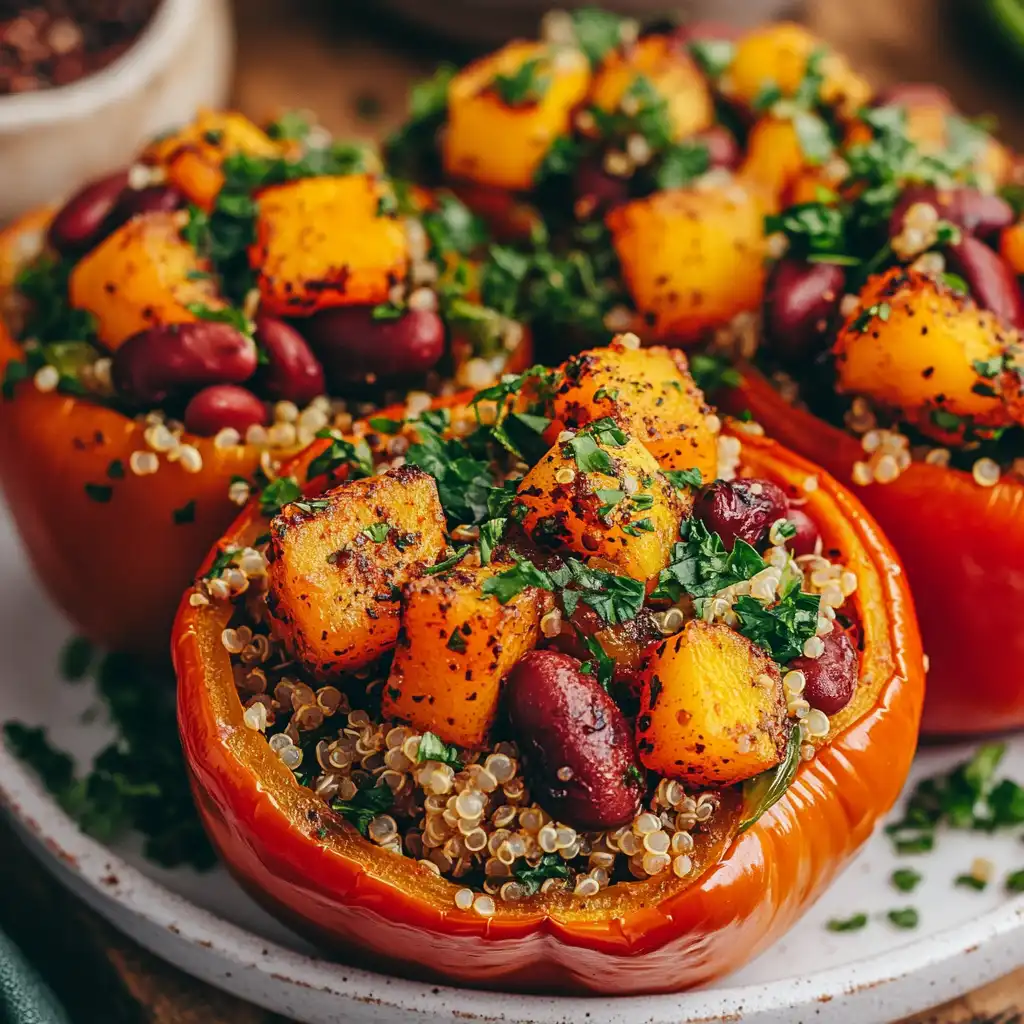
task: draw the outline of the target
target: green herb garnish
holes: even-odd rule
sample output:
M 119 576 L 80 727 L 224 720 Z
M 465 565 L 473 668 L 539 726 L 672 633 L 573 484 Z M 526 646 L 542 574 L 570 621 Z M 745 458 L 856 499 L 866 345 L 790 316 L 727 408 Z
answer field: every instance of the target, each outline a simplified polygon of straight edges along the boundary
M 526 867 L 515 871 L 514 876 L 516 880 L 524 889 L 527 896 L 533 895 L 540 890 L 544 881 L 551 878 L 567 879 L 569 875 L 569 867 L 559 854 L 545 854 L 536 867 Z
M 330 807 L 355 826 L 364 837 L 368 835 L 368 827 L 373 818 L 388 811 L 393 806 L 393 793 L 388 785 L 378 785 L 359 790 L 350 801 L 343 801 L 337 798 L 331 801 Z
M 858 913 L 846 919 L 831 919 L 825 924 L 828 931 L 837 933 L 858 931 L 864 928 L 868 923 L 868 918 L 866 914 L 862 913 Z
M 464 766 L 456 746 L 446 744 L 433 732 L 427 731 L 421 737 L 417 758 L 420 763 L 427 761 L 435 761 L 449 765 L 456 771 L 460 771 Z M 453 636 L 460 635 L 454 631 Z
M 544 57 L 536 57 L 524 62 L 513 72 L 507 74 L 499 73 L 491 81 L 489 88 L 506 106 L 517 107 L 538 104 L 546 95 L 552 83 L 548 59 Z
M 801 737 L 799 728 L 795 727 L 791 730 L 784 759 L 774 768 L 755 777 L 743 785 L 744 816 L 737 831 L 743 832 L 751 827 L 773 806 L 783 797 L 795 778 L 801 761 Z
M 915 908 L 911 907 L 889 910 L 886 917 L 893 925 L 900 929 L 907 930 L 913 929 L 917 927 L 919 923 L 919 913 Z
M 922 880 L 923 876 L 915 870 L 910 868 L 901 868 L 894 871 L 890 877 L 890 881 L 893 887 L 899 891 L 905 893 L 909 893 L 914 891 Z

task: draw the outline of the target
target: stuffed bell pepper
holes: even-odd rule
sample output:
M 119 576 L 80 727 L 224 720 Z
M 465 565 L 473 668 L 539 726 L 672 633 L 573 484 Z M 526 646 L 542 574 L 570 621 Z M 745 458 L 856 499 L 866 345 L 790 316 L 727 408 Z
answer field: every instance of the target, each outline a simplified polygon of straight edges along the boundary
M 629 334 L 552 369 L 536 367 L 477 393 L 377 416 L 317 442 L 283 470 L 288 490 L 264 490 L 217 545 L 182 601 L 173 637 L 182 739 L 201 816 L 228 867 L 256 898 L 294 927 L 349 958 L 414 977 L 512 990 L 621 994 L 681 990 L 734 969 L 786 930 L 865 840 L 904 782 L 914 749 L 923 692 L 923 657 L 906 582 L 891 548 L 857 501 L 827 474 L 760 435 L 724 428 L 697 388 L 678 349 L 646 348 Z
M 1024 499 L 1023 306 L 1019 275 L 1024 272 L 1024 238 L 1010 156 L 986 131 L 956 114 L 940 91 L 901 89 L 861 115 L 847 131 L 830 139 L 827 163 L 804 165 L 791 176 L 784 207 L 767 221 L 774 264 L 768 279 L 760 347 L 727 335 L 718 340 L 744 361 L 741 386 L 727 401 L 734 412 L 747 411 L 773 436 L 853 486 L 900 552 L 915 594 L 931 671 L 924 727 L 935 733 L 979 732 L 1024 726 L 1024 691 L 1017 668 L 1024 653 L 1018 622 L 1024 613 L 1024 532 L 1018 520 Z
M 461 70 L 446 67 L 414 94 L 412 119 L 385 151 L 395 169 L 447 184 L 522 250 L 517 274 L 500 293 L 533 328 L 545 352 L 561 345 L 605 343 L 611 331 L 629 330 L 655 343 L 692 344 L 746 317 L 752 327 L 765 290 L 765 214 L 777 209 L 788 173 L 815 158 L 834 127 L 846 125 L 871 94 L 868 86 L 839 55 L 800 26 L 785 23 L 757 29 L 734 40 L 716 37 L 712 27 L 658 25 L 642 30 L 636 22 L 591 8 L 548 15 L 539 42 L 513 42 Z
M 485 385 L 506 370 L 530 365 L 523 326 L 478 300 L 488 240 L 482 224 L 449 192 L 430 192 L 387 178 L 369 147 L 340 143 L 293 115 L 261 128 L 238 114 L 208 112 L 192 124 L 153 142 L 130 169 L 86 186 L 60 209 L 31 215 L 0 235 L 0 359 L 4 380 L 0 412 L 0 475 L 9 504 L 37 569 L 59 604 L 89 637 L 115 647 L 163 653 L 177 598 L 196 564 L 259 483 L 321 431 L 341 427 L 391 395 Z

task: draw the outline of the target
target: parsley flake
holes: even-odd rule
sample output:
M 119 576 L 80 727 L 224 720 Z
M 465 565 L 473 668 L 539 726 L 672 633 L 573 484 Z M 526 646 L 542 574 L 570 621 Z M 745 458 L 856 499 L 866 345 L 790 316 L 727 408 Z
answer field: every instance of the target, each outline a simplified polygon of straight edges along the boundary
M 827 931 L 838 933 L 858 931 L 864 928 L 868 923 L 868 918 L 866 914 L 862 913 L 857 913 L 846 919 L 830 919 L 826 924 Z
M 350 801 L 343 801 L 337 798 L 331 801 L 330 807 L 355 826 L 365 838 L 368 834 L 368 827 L 373 818 L 388 811 L 393 803 L 393 793 L 388 785 L 379 785 L 358 790 Z
M 383 542 L 387 537 L 391 530 L 390 524 L 386 522 L 377 522 L 362 530 L 361 534 L 367 537 L 373 542 L 379 544 Z
M 436 761 L 450 766 L 456 771 L 460 771 L 464 766 L 456 746 L 447 744 L 432 732 L 428 731 L 422 735 L 419 746 L 417 760 L 421 763 L 428 761 Z
M 901 868 L 894 871 L 890 877 L 890 881 L 893 887 L 899 891 L 905 893 L 909 893 L 914 891 L 923 879 L 923 876 L 915 870 L 910 868 Z
M 533 895 L 538 892 L 545 881 L 552 878 L 569 879 L 569 868 L 563 858 L 557 854 L 545 854 L 536 867 L 527 867 L 517 870 L 514 874 L 515 879 L 523 888 L 527 896 Z

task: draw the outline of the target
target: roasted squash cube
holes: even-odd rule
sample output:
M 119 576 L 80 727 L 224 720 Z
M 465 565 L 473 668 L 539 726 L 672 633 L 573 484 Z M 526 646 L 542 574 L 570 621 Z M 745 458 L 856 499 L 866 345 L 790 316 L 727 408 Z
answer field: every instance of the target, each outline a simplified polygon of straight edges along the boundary
M 646 768 L 697 786 L 723 787 L 748 779 L 777 765 L 784 756 L 789 736 L 786 701 L 779 670 L 764 651 L 724 624 L 693 620 L 680 633 L 663 641 L 648 653 L 642 676 L 640 712 L 637 719 L 637 750 Z
M 403 587 L 401 632 L 383 698 L 383 716 L 403 720 L 420 730 L 434 732 L 446 742 L 469 748 L 481 748 L 486 742 L 497 714 L 502 680 L 519 659 L 538 643 L 543 594 L 534 588 L 526 588 L 505 604 L 482 592 L 483 582 L 509 567 L 493 564 L 486 566 L 457 567 L 442 575 L 415 580 Z
M 571 134 L 573 111 L 586 95 L 591 75 L 588 61 L 581 52 L 570 49 L 556 49 L 540 43 L 516 41 L 464 68 L 450 83 L 448 93 L 448 122 L 442 145 L 444 169 L 452 177 L 509 190 L 527 190 L 532 186 L 536 172 L 557 138 Z
M 395 645 L 400 625 L 398 589 L 432 564 L 445 549 L 445 520 L 433 478 L 416 467 L 404 466 L 379 476 L 346 482 L 317 498 L 286 505 L 271 523 L 268 607 L 292 655 L 319 680 L 369 664 Z
M 250 249 L 250 262 L 257 275 L 263 306 L 268 312 L 291 316 L 304 316 L 325 308 L 349 305 L 371 305 L 386 302 L 390 288 L 405 278 L 407 263 L 407 241 L 400 221 L 380 210 L 380 202 L 389 187 L 371 175 L 357 174 L 302 179 L 266 189 L 258 196 L 257 241 Z
M 763 296 L 765 273 L 764 205 L 755 191 L 737 181 L 721 189 L 669 189 L 612 209 L 606 218 L 629 290 L 639 311 L 649 320 L 654 338 L 691 342 L 730 322 L 739 313 L 759 309 Z
M 944 438 L 957 419 L 970 418 L 976 425 L 1007 426 L 1011 418 L 998 393 L 1003 354 L 1016 346 L 1020 335 L 990 312 L 978 309 L 969 299 L 923 273 L 895 268 L 870 279 L 861 295 L 860 309 L 849 316 L 839 331 L 833 350 L 839 391 L 869 396 L 881 405 L 896 409 L 927 433 Z
M 143 157 L 148 162 L 166 167 L 168 181 L 193 203 L 209 211 L 225 182 L 221 168 L 226 158 L 235 154 L 270 158 L 283 155 L 283 148 L 244 115 L 235 112 L 202 110 L 193 122 L 159 139 L 148 148 Z
M 657 98 L 666 103 L 673 138 L 678 141 L 710 127 L 714 120 L 714 105 L 706 80 L 684 49 L 668 36 L 654 34 L 641 39 L 625 54 L 615 50 L 611 53 L 595 76 L 589 99 L 593 105 L 609 113 L 619 112 L 624 97 L 637 95 L 637 83 L 643 81 L 649 84 Z
M 637 349 L 615 339 L 609 347 L 583 352 L 563 364 L 563 378 L 552 400 L 553 417 L 570 429 L 577 429 L 595 420 L 609 416 L 646 447 L 663 469 L 679 470 L 698 469 L 705 482 L 717 477 L 717 444 L 720 422 L 712 413 L 690 375 L 686 357 L 679 349 L 653 348 Z
M 536 544 L 547 549 L 570 552 L 582 558 L 596 556 L 633 579 L 648 580 L 667 566 L 685 508 L 684 499 L 661 473 L 656 460 L 639 441 L 625 433 L 612 419 L 597 420 L 565 442 L 558 442 L 522 479 L 511 511 Z
M 129 337 L 152 326 L 195 321 L 197 317 L 187 308 L 190 303 L 216 308 L 224 305 L 209 274 L 210 266 L 180 235 L 182 213 L 149 213 L 135 218 L 120 227 L 77 263 L 69 278 L 69 296 L 72 307 L 89 311 L 96 318 L 99 338 L 108 349 L 113 350 Z

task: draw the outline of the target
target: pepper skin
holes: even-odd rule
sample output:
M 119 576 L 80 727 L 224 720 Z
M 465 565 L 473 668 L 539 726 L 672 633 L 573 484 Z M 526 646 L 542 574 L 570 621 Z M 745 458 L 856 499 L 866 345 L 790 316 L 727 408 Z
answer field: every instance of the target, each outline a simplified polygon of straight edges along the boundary
M 855 600 L 865 642 L 858 695 L 834 720 L 834 735 L 812 761 L 802 763 L 791 789 L 757 824 L 736 838 L 740 802 L 726 795 L 697 877 L 690 882 L 666 877 L 617 885 L 590 899 L 544 893 L 499 909 L 490 919 L 456 909 L 453 898 L 458 886 L 374 846 L 295 781 L 261 735 L 245 727 L 222 637 L 231 606 L 193 607 L 185 595 L 171 641 L 179 681 L 178 707 L 181 736 L 201 817 L 228 867 L 253 896 L 296 928 L 352 961 L 414 977 L 505 990 L 618 995 L 674 991 L 701 984 L 740 966 L 787 930 L 867 838 L 899 793 L 913 755 L 924 689 L 922 651 L 906 581 L 892 549 L 854 497 L 810 464 L 765 439 L 745 440 L 745 472 L 787 485 L 794 494 L 809 476 L 818 476 L 819 487 L 807 495 L 807 511 L 820 524 L 826 549 L 835 549 L 860 578 Z M 252 505 L 221 542 L 230 547 L 251 539 L 266 527 Z
M 855 488 L 857 493 L 901 555 L 914 593 L 930 667 L 922 730 L 930 734 L 974 734 L 1024 727 L 1024 685 L 1019 677 L 1024 658 L 1024 634 L 1019 627 L 1024 615 L 1024 485 L 1005 478 L 991 488 L 979 487 L 968 472 L 914 461 L 894 482 Z M 826 469 L 842 482 L 850 481 L 854 462 L 865 456 L 857 438 L 784 401 L 761 374 L 751 367 L 742 367 L 742 385 L 728 396 L 720 396 L 724 407 L 736 412 L 746 408 L 770 435 Z
M 259 464 L 259 449 L 246 445 L 218 449 L 209 438 L 185 437 L 202 454 L 203 470 L 193 474 L 162 458 L 157 474 L 136 477 L 128 466 L 135 450 L 148 450 L 142 424 L 110 408 L 56 392 L 40 393 L 29 380 L 18 385 L 13 399 L 0 398 L 0 484 L 34 567 L 55 601 L 88 638 L 109 647 L 163 658 L 176 604 L 195 567 L 238 511 L 226 494 L 233 476 L 251 477 Z M 49 211 L 29 215 L 0 234 L 0 293 L 12 284 L 17 246 L 34 231 L 45 230 Z M 21 359 L 21 350 L 0 322 L 0 375 L 9 361 Z

